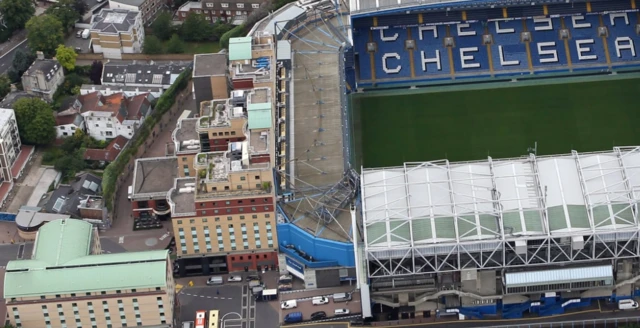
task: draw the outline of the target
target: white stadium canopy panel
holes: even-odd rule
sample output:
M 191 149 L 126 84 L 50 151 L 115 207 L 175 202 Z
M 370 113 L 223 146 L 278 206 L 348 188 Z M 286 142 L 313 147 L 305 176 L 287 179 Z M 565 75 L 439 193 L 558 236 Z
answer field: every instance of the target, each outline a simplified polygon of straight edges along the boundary
M 370 250 L 399 249 L 419 247 L 428 245 L 523 239 L 539 236 L 563 237 L 605 232 L 638 231 L 637 204 L 640 199 L 640 147 L 623 147 L 608 152 L 572 154 L 542 157 L 528 156 L 523 158 L 457 163 L 451 163 L 446 160 L 418 163 L 406 163 L 401 167 L 362 169 L 362 202 L 366 247 Z

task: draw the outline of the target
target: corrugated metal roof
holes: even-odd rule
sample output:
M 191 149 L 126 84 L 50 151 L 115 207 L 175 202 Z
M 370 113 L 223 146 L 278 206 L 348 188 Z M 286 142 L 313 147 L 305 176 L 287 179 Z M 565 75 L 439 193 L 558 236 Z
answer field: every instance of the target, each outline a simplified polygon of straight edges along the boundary
M 249 129 L 264 129 L 271 128 L 271 117 L 272 119 L 271 110 L 271 103 L 258 103 L 256 104 L 249 104 L 247 108 L 248 114 L 248 121 Z
M 508 273 L 505 274 L 505 284 L 507 288 L 512 287 L 542 285 L 554 283 L 570 282 L 589 281 L 603 279 L 613 279 L 613 271 L 612 266 L 608 265 L 606 266 L 584 267 L 549 270 Z

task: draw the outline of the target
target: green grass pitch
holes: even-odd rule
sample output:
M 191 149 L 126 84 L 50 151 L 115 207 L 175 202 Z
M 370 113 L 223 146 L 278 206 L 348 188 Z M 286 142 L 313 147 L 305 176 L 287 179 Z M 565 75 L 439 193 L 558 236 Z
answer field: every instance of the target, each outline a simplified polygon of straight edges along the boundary
M 640 145 L 640 78 L 620 80 L 611 80 L 477 90 L 456 91 L 394 95 L 381 95 L 371 94 L 355 95 L 352 102 L 357 164 L 366 168 L 401 165 L 408 161 L 426 161 L 444 159 L 459 161 L 484 159 L 488 156 L 495 158 L 516 157 L 527 154 L 527 149 L 537 141 L 538 155 L 563 154 L 575 150 L 583 152 L 590 151 L 610 150 L 614 146 Z

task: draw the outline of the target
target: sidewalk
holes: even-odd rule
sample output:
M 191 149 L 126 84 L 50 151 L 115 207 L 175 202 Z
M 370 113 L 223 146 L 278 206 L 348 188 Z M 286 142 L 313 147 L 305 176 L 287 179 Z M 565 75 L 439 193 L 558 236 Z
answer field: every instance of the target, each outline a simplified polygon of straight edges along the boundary
M 0 58 L 5 56 L 4 55 L 6 54 L 11 50 L 19 45 L 23 42 L 26 41 L 27 35 L 27 31 L 23 29 L 14 34 L 9 40 L 5 42 L 0 44 Z

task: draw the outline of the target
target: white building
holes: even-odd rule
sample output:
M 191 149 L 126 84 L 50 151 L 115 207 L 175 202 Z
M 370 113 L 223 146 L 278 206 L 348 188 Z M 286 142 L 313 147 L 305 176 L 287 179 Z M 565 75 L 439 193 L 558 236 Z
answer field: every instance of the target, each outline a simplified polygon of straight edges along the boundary
M 116 9 L 102 9 L 100 13 L 92 17 L 91 28 L 91 42 L 94 53 L 103 53 L 105 58 L 122 59 L 122 53 L 141 53 L 144 41 L 145 33 L 141 18 L 141 14 L 137 11 L 122 10 Z
M 56 138 L 64 138 L 74 135 L 76 130 L 80 130 L 85 131 L 85 123 L 83 117 L 78 112 L 73 114 L 65 115 L 56 115 Z
M 88 94 L 79 96 L 78 99 L 82 104 L 81 113 L 85 121 L 87 133 L 92 137 L 99 140 L 105 140 L 114 138 L 119 135 L 123 136 L 130 139 L 142 124 L 151 111 L 151 106 L 149 98 L 150 94 L 142 94 L 131 97 L 127 97 L 122 93 L 117 93 L 107 96 L 105 96 L 98 92 Z
M 2 181 L 12 181 L 13 176 L 11 168 L 16 161 L 21 150 L 21 142 L 14 110 L 8 109 L 0 108 L 0 168 L 2 172 Z
M 156 99 L 160 97 L 165 90 L 161 87 L 147 87 L 125 86 L 104 85 L 100 85 L 82 84 L 80 91 L 80 95 L 84 95 L 98 91 L 104 96 L 108 96 L 117 93 L 123 93 L 126 97 L 131 97 L 142 94 L 149 93 L 153 98 L 149 100 Z

